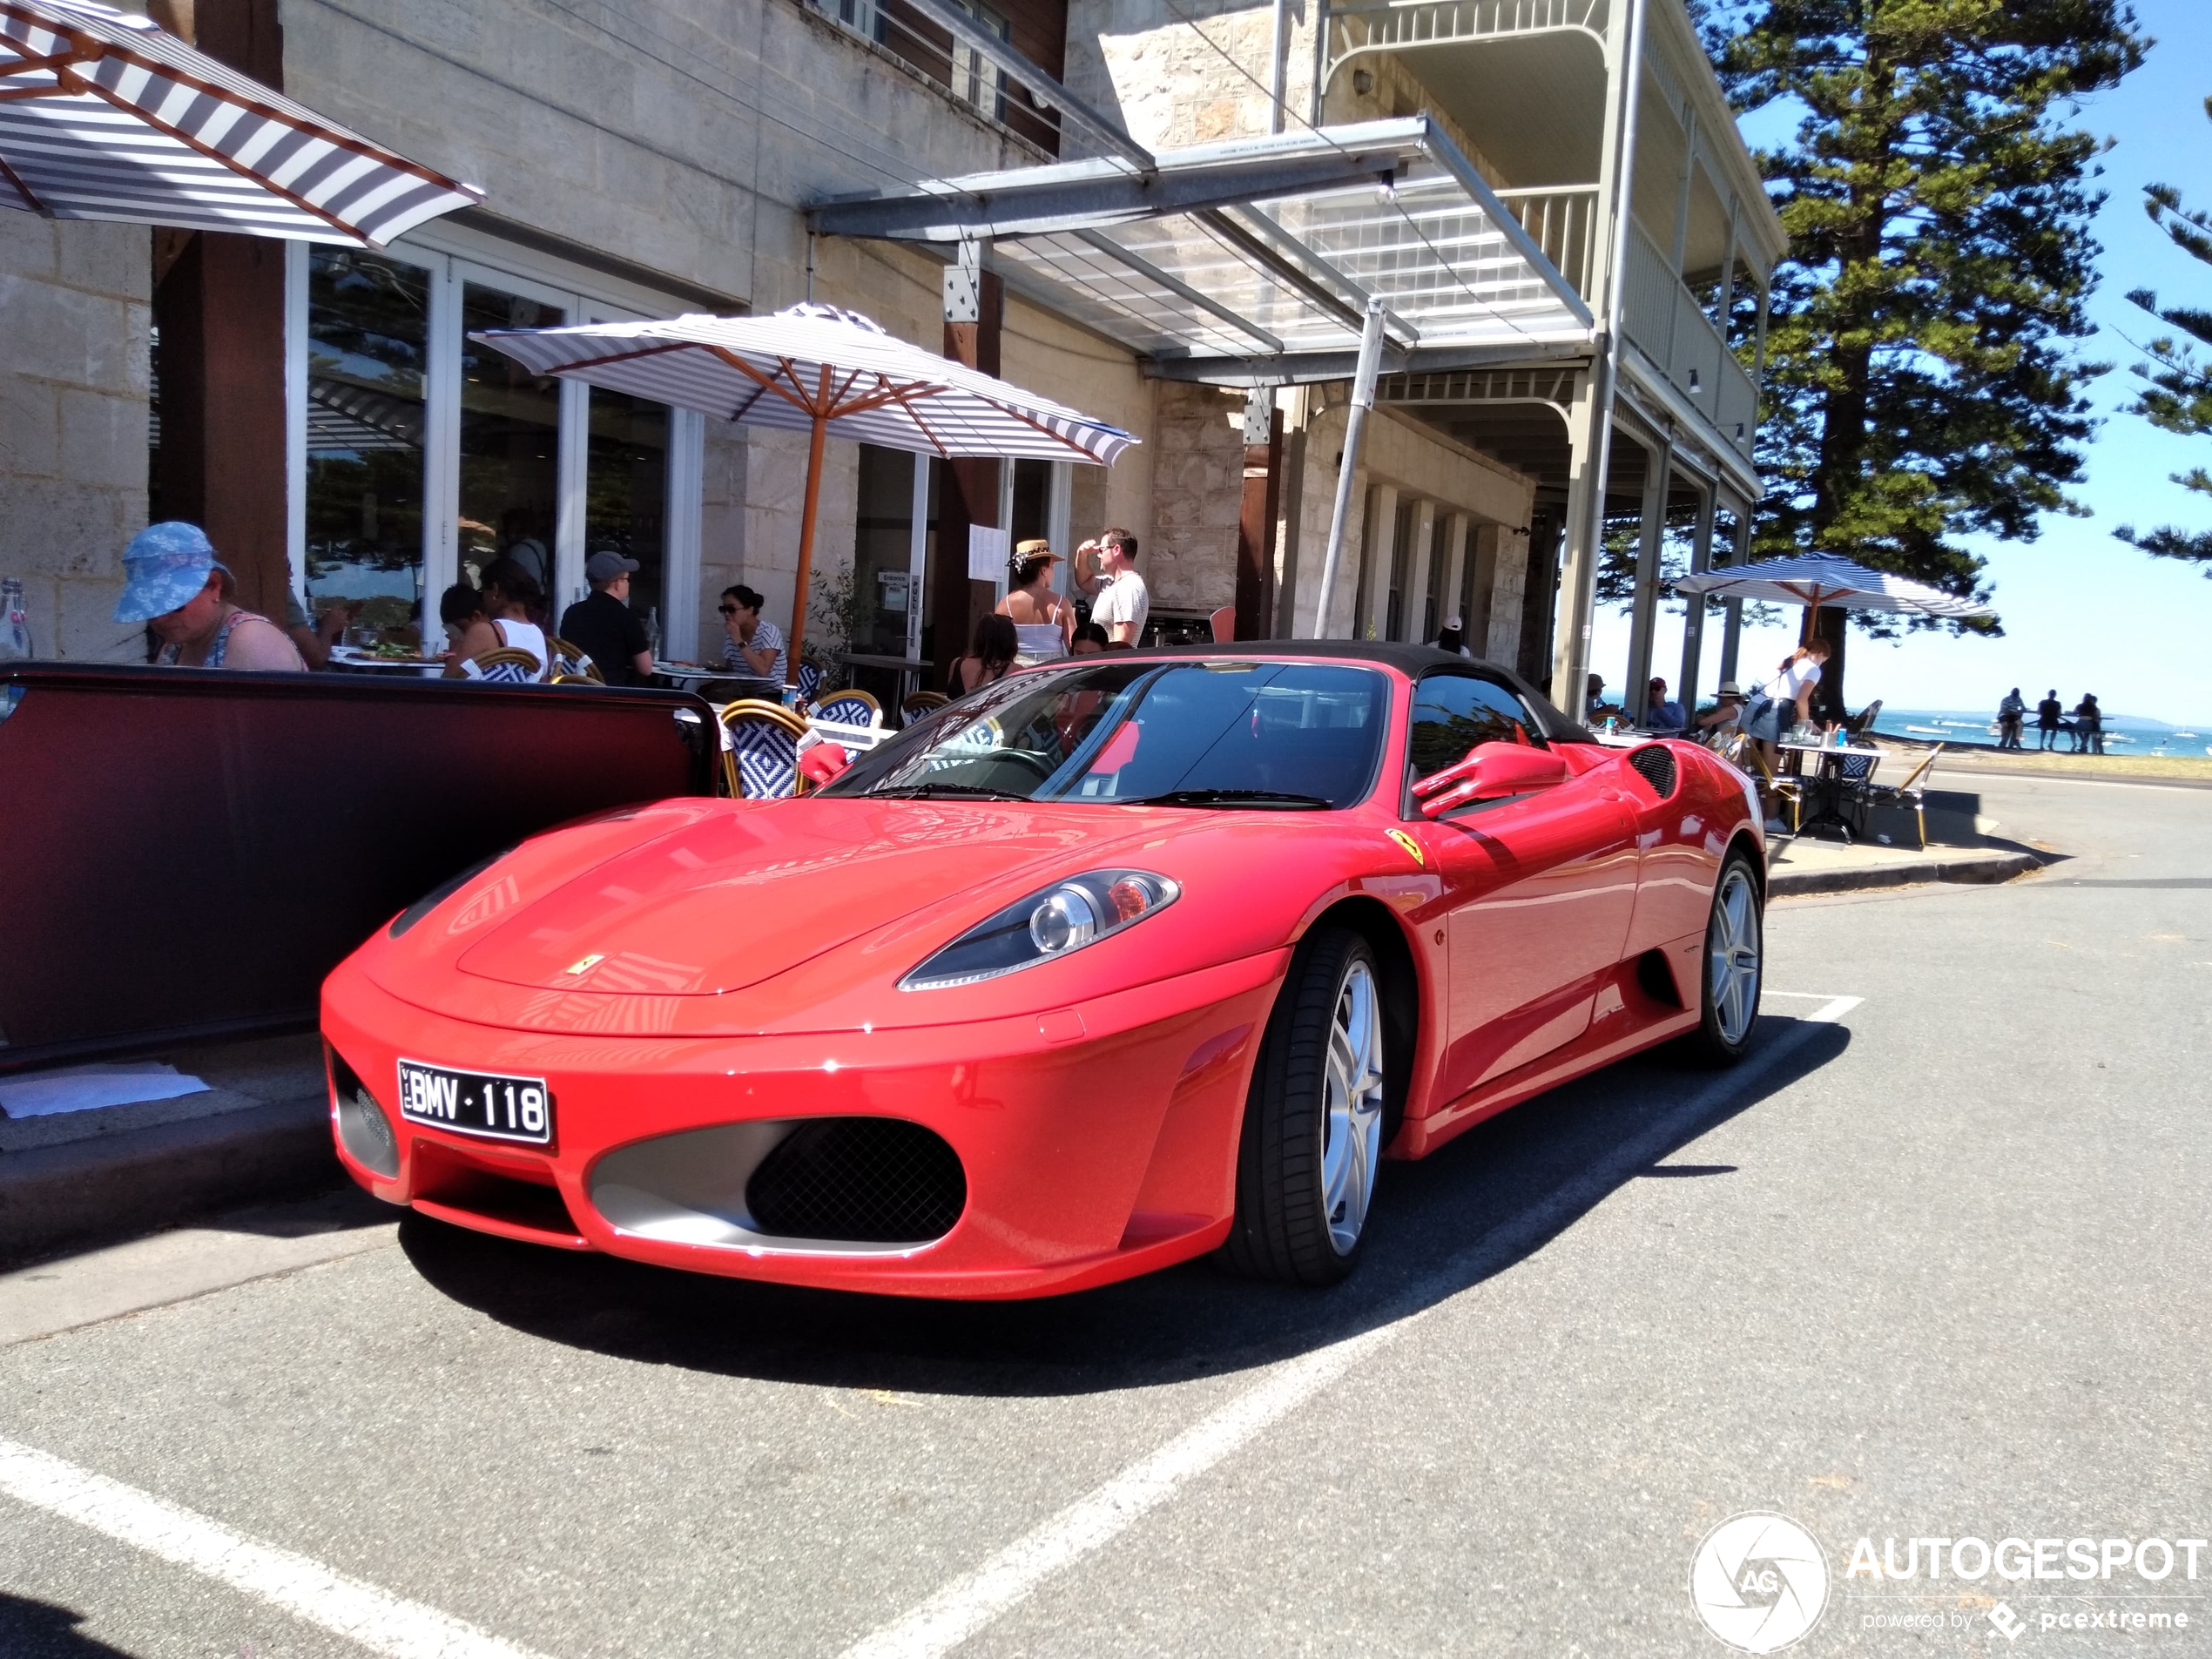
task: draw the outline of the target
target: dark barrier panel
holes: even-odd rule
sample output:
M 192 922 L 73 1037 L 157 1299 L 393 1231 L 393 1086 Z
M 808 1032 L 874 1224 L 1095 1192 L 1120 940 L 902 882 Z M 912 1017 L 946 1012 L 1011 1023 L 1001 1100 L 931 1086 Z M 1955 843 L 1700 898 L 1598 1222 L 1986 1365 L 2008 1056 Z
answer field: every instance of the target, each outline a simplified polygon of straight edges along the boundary
M 530 833 L 588 813 L 672 795 L 711 793 L 719 759 L 710 708 L 682 692 L 40 664 L 0 670 L 0 1070 L 169 1041 L 311 1023 L 322 977 L 377 927 L 438 883 Z

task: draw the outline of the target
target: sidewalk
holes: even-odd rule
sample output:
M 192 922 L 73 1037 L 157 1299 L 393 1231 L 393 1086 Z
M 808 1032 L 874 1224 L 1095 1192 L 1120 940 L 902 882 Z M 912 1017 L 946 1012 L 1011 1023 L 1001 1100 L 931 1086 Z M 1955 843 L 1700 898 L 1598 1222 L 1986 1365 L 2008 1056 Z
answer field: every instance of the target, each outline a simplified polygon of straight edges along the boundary
M 1769 890 L 1771 898 L 1879 888 L 1927 883 L 2000 882 L 2041 867 L 2047 860 L 2033 850 L 2001 844 L 1966 846 L 1930 846 L 1924 850 L 1841 842 L 1804 837 L 1770 836 Z
M 207 1090 L 168 1100 L 18 1118 L 0 1115 L 0 1264 L 21 1262 L 66 1247 L 136 1236 L 199 1217 L 222 1207 L 316 1191 L 335 1184 L 341 1174 L 331 1145 L 320 1040 L 311 1034 L 179 1049 L 153 1055 L 208 1083 Z

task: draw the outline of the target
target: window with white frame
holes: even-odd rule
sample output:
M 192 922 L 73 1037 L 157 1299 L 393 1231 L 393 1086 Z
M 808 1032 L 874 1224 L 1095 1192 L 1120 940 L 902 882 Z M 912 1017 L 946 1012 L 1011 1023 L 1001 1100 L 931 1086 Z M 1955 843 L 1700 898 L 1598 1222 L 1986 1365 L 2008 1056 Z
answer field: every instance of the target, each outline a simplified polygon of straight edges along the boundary
M 439 597 L 449 583 L 475 579 L 494 558 L 514 558 L 543 589 L 551 621 L 584 592 L 583 560 L 604 548 L 638 561 L 631 601 L 651 633 L 689 646 L 696 637 L 701 417 L 648 401 L 528 374 L 510 357 L 468 338 L 475 330 L 555 326 L 643 314 L 559 283 L 560 272 L 522 274 L 448 253 L 406 246 L 375 253 L 293 244 L 287 280 L 291 545 L 294 583 L 312 612 L 346 604 L 359 625 L 401 640 L 415 631 L 435 645 Z

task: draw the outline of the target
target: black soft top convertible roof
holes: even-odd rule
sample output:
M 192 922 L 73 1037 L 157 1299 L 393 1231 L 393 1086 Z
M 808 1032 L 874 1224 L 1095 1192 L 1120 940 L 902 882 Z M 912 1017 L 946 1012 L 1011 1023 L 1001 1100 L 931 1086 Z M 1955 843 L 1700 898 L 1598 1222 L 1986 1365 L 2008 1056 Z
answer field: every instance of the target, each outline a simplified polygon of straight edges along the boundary
M 1375 664 L 1396 669 L 1413 679 L 1437 671 L 1454 670 L 1480 675 L 1506 684 L 1531 705 L 1537 714 L 1546 739 L 1560 742 L 1595 742 L 1593 734 L 1557 708 L 1513 671 L 1491 662 L 1464 658 L 1426 644 L 1325 639 L 1251 640 L 1143 649 L 1130 654 L 1142 658 L 1219 660 L 1297 658 Z

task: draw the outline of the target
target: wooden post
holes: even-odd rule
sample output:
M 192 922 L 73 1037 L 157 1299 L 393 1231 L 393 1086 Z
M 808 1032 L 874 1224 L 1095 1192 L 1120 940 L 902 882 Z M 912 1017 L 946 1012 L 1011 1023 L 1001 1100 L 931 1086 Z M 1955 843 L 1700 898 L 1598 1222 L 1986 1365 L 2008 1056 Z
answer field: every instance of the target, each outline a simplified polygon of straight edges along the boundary
M 968 530 L 972 525 L 998 526 L 1001 461 L 966 457 L 941 463 L 934 570 L 929 575 L 934 633 L 931 651 L 939 685 L 946 687 L 953 662 L 966 652 L 977 617 L 988 613 L 995 601 L 995 586 L 968 578 Z M 995 376 L 1000 374 L 1003 286 L 996 273 L 984 269 L 976 276 L 976 320 L 948 320 L 944 325 L 944 356 Z
M 1282 412 L 1272 408 L 1272 388 L 1269 388 L 1265 442 L 1247 442 L 1244 449 L 1242 497 L 1238 537 L 1235 597 L 1235 637 L 1240 640 L 1267 638 L 1273 633 L 1274 560 L 1283 442 Z M 1246 439 L 1255 435 L 1255 423 L 1247 421 Z
M 824 364 L 815 400 L 805 489 L 792 627 L 787 644 L 787 672 L 790 684 L 797 685 L 807 612 L 808 589 L 816 529 L 832 369 Z

